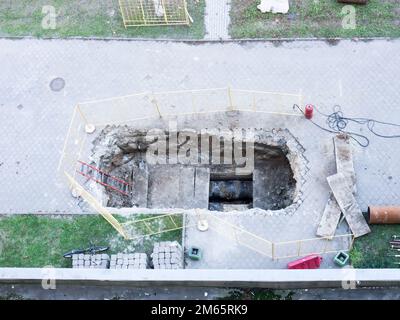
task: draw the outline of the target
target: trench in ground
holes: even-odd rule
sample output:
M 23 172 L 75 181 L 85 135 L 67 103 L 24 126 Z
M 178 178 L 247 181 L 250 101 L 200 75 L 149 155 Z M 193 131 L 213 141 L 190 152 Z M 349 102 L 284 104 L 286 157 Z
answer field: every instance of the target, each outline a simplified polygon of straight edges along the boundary
M 160 141 L 160 137 L 155 137 L 146 131 L 140 131 L 130 127 L 114 127 L 105 128 L 96 140 L 93 151 L 94 159 L 98 159 L 96 166 L 109 173 L 132 184 L 132 189 L 127 197 L 109 188 L 104 188 L 107 199 L 107 205 L 111 207 L 137 207 L 162 209 L 167 208 L 179 208 L 186 209 L 199 208 L 217 211 L 241 211 L 253 208 L 258 208 L 266 210 L 279 210 L 292 205 L 295 194 L 296 184 L 291 166 L 287 157 L 287 149 L 284 143 L 280 146 L 256 143 L 251 148 L 254 155 L 253 167 L 250 173 L 244 174 L 236 174 L 241 165 L 235 162 L 229 163 L 224 163 L 224 151 L 218 151 L 212 142 L 208 147 L 208 153 L 203 151 L 202 143 L 191 145 L 185 137 L 190 134 L 182 130 L 172 134 L 165 131 L 167 147 L 165 151 L 156 149 L 155 155 L 161 155 L 165 152 L 165 163 L 149 163 L 148 152 Z M 171 161 L 174 150 L 181 156 L 184 150 L 189 157 L 195 147 L 198 161 L 186 163 Z M 224 150 L 224 146 L 227 142 L 226 137 L 215 135 L 211 135 L 205 139 L 218 141 L 220 150 Z M 211 160 L 204 161 L 205 153 L 209 156 L 219 153 L 221 160 L 216 166 Z M 181 143 L 177 145 L 177 149 L 171 149 L 169 143 L 171 136 L 176 136 Z M 191 135 L 193 139 L 201 139 L 200 135 Z

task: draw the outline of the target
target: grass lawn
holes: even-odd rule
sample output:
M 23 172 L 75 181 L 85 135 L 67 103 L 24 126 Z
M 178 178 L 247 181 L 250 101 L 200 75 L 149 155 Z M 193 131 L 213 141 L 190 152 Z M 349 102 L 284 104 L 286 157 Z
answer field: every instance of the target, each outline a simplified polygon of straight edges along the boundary
M 287 37 L 373 37 L 377 36 L 394 37 L 400 37 L 400 0 L 368 0 L 368 5 L 355 5 L 356 11 L 356 28 L 347 30 L 342 27 L 342 22 L 343 16 L 341 12 L 344 5 L 339 3 L 335 0 L 290 0 L 290 6 L 289 13 L 284 15 L 280 14 L 262 13 L 257 8 L 260 0 L 232 0 L 230 33 L 233 38 L 262 38 L 266 37 L 270 38 Z
M 0 36 L 24 36 L 47 37 L 59 37 L 64 38 L 73 36 L 120 37 L 171 38 L 178 38 L 196 39 L 203 38 L 205 33 L 204 18 L 205 0 L 187 0 L 188 4 L 188 10 L 194 22 L 190 27 L 186 26 L 130 27 L 125 29 L 117 0 L 92 0 L 88 1 L 68 0 L 2 0 L 0 3 Z M 48 5 L 54 6 L 58 15 L 56 20 L 57 26 L 55 30 L 47 30 L 42 28 L 42 21 L 45 15 L 42 12 L 42 7 Z
M 70 217 L 54 217 L 31 215 L 16 215 L 0 218 L 0 267 L 42 267 L 50 265 L 54 267 L 71 267 L 71 261 L 62 257 L 62 254 L 73 249 L 89 247 L 90 242 L 100 246 L 110 246 L 109 254 L 119 252 L 145 252 L 150 255 L 154 241 L 177 241 L 181 243 L 181 230 L 164 233 L 146 238 L 140 241 L 134 240 L 125 240 L 105 219 L 98 215 L 90 215 Z M 139 230 L 145 226 L 138 226 L 138 234 L 145 234 L 147 230 Z M 134 219 L 143 219 L 149 216 L 139 215 Z M 120 221 L 124 220 L 120 217 L 116 217 Z
M 352 266 L 356 268 L 397 268 L 400 266 L 393 263 L 395 261 L 400 262 L 400 258 L 391 257 L 387 254 L 400 254 L 399 252 L 389 249 L 389 242 L 391 239 L 392 235 L 400 235 L 400 225 L 371 225 L 370 227 L 372 231 L 370 234 L 356 239 L 352 250 L 350 254 Z

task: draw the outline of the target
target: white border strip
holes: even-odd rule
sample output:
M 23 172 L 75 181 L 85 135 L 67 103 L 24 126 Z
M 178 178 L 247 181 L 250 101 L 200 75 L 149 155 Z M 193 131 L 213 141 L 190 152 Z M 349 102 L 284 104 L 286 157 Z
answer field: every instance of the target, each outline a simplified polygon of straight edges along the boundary
M 155 270 L 151 269 L 143 270 L 133 270 L 91 269 L 70 269 L 56 268 L 52 274 L 58 283 L 78 284 L 150 286 L 163 285 L 206 286 L 215 287 L 256 287 L 288 289 L 293 288 L 339 288 L 349 281 L 355 281 L 358 288 L 376 286 L 400 286 L 400 274 L 399 269 L 325 269 L 303 270 L 282 270 L 272 269 L 266 270 L 256 269 L 251 271 L 247 270 L 195 269 L 169 270 Z M 46 269 L 36 268 L 0 268 L 0 283 L 36 283 L 46 279 Z

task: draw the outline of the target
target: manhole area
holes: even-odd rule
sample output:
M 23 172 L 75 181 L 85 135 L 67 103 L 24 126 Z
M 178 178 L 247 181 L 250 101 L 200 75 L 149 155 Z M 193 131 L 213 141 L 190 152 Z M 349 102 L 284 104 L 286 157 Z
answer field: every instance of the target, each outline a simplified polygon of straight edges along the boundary
M 63 78 L 59 77 L 54 79 L 50 82 L 50 89 L 55 92 L 57 92 L 63 90 L 65 86 L 65 80 Z

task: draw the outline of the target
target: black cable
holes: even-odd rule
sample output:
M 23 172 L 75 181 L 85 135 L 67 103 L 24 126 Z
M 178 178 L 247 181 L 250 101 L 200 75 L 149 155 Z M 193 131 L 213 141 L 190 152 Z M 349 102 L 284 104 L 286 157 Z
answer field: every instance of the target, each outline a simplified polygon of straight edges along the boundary
M 317 112 L 326 118 L 326 123 L 329 129 L 323 127 L 310 119 L 311 123 L 312 123 L 319 128 L 327 132 L 338 134 L 339 133 L 344 133 L 348 135 L 362 147 L 366 147 L 370 144 L 370 140 L 364 135 L 357 133 L 345 130 L 348 124 L 352 122 L 361 125 L 366 125 L 369 131 L 376 136 L 383 138 L 400 138 L 400 135 L 386 135 L 378 133 L 374 130 L 375 124 L 380 124 L 395 127 L 400 129 L 400 124 L 385 122 L 369 118 L 357 118 L 345 117 L 339 105 L 335 105 L 332 114 L 326 114 L 320 111 L 315 107 L 314 107 Z M 296 104 L 292 107 L 297 109 L 304 115 L 305 115 L 304 111 Z

